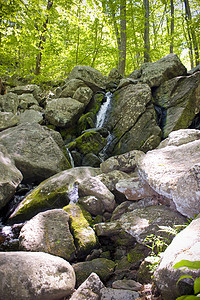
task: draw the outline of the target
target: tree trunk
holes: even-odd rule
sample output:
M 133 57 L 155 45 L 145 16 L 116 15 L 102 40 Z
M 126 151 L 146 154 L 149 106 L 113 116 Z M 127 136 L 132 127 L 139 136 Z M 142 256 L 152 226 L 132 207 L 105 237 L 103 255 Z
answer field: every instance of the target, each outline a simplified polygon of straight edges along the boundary
M 126 0 L 121 0 L 120 5 L 120 30 L 121 40 L 119 56 L 119 65 L 118 69 L 120 74 L 123 76 L 124 76 L 125 72 L 126 54 Z
M 174 41 L 174 5 L 173 0 L 170 0 L 171 6 L 171 32 L 170 47 L 170 53 L 173 53 Z
M 37 55 L 36 60 L 35 75 L 39 75 L 41 71 L 42 52 L 43 48 L 43 44 L 45 41 L 45 37 L 44 35 L 47 29 L 48 20 L 48 16 L 46 20 L 43 24 L 43 30 L 41 34 L 39 39 L 39 43 L 38 47 L 39 53 Z M 53 0 L 48 0 L 47 9 L 48 10 L 50 10 L 53 4 Z
M 196 35 L 193 27 L 192 20 L 191 12 L 189 2 L 189 0 L 184 0 L 185 8 L 186 18 L 188 29 L 188 35 L 190 39 L 190 35 L 191 33 L 193 48 L 194 48 L 195 60 L 196 65 L 200 64 L 199 63 L 199 54 L 197 42 Z
M 145 14 L 145 20 L 144 37 L 144 62 L 149 62 L 150 60 L 150 48 L 149 31 L 149 0 L 144 0 Z

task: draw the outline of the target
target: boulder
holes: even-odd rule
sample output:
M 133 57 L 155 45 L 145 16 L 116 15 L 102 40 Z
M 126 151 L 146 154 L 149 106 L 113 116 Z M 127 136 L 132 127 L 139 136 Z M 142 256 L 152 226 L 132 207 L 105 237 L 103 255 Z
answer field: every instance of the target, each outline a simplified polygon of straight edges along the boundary
M 76 250 L 74 243 L 74 240 L 69 228 L 69 215 L 62 209 L 52 209 L 38 214 L 29 221 L 25 223 L 20 232 L 19 240 L 20 242 L 20 247 L 23 251 L 44 252 L 57 256 L 64 258 L 68 261 L 72 261 L 74 259 Z
M 100 291 L 104 286 L 99 277 L 96 273 L 91 273 L 89 277 L 85 280 L 73 294 L 70 298 L 69 300 L 86 300 L 84 299 L 91 300 L 99 300 L 100 295 Z
M 67 97 L 69 98 L 63 98 L 53 99 L 47 103 L 45 113 L 45 118 L 49 123 L 59 127 L 69 127 L 73 125 L 80 116 L 84 109 L 84 104 L 74 99 Z
M 26 111 L 24 110 L 28 109 L 34 105 L 37 105 L 38 107 L 38 102 L 33 95 L 34 94 L 23 94 L 19 96 L 18 95 L 19 103 L 18 109 L 21 111 Z
M 41 96 L 40 96 L 42 92 L 41 88 L 38 86 L 34 84 L 28 84 L 30 85 L 21 86 L 17 86 L 13 88 L 10 89 L 10 92 L 14 93 L 18 95 L 29 94 L 33 94 L 34 98 L 38 101 L 39 104 L 41 101 Z
M 19 104 L 19 100 L 17 95 L 12 93 L 8 93 L 4 95 L 0 95 L 0 111 L 5 112 L 13 112 L 11 113 L 15 114 L 17 113 L 17 109 Z
M 95 225 L 95 230 L 98 236 L 108 236 L 114 239 L 114 235 L 118 236 L 120 232 L 126 233 L 130 240 L 135 239 L 138 243 L 143 244 L 145 243 L 145 238 L 151 234 L 156 235 L 158 234 L 159 226 L 169 226 L 173 227 L 175 224 L 179 225 L 184 224 L 186 220 L 183 216 L 176 212 L 171 210 L 165 206 L 150 206 L 143 208 L 138 208 L 123 214 L 115 221 L 108 223 L 100 223 Z M 160 230 L 159 234 L 160 236 L 167 237 L 169 240 L 172 239 L 166 232 L 161 232 Z
M 79 87 L 76 91 L 73 96 L 73 98 L 80 102 L 84 104 L 85 107 L 89 104 L 91 99 L 93 95 L 93 91 L 88 87 Z
M 103 173 L 97 176 L 98 179 L 112 192 L 116 192 L 116 185 L 117 185 L 119 181 L 127 179 L 127 180 L 130 179 L 130 175 L 122 171 L 117 170 L 113 170 L 113 171 L 107 173 Z
M 119 300 L 125 300 L 123 299 L 129 300 L 133 300 L 139 297 L 139 293 L 138 293 L 134 291 L 119 289 L 108 288 L 105 288 L 101 289 L 101 300 L 108 300 L 112 299 Z
M 176 146 L 167 146 L 163 148 L 150 151 L 138 161 L 139 174 L 155 191 L 164 196 L 167 197 L 173 201 L 178 211 L 182 214 L 188 217 L 192 217 L 196 214 L 200 212 L 199 204 L 200 198 L 199 190 L 200 156 L 199 152 L 200 146 L 200 139 L 182 144 L 182 141 L 179 147 L 176 142 Z M 179 135 L 179 130 L 176 135 L 177 136 Z M 180 132 L 182 137 L 183 131 Z
M 85 155 L 82 160 L 82 166 L 100 167 L 98 166 L 100 166 L 101 160 L 98 156 L 93 153 L 89 153 Z
M 178 279 L 183 275 L 191 275 L 194 279 L 200 277 L 200 269 L 194 269 L 182 268 L 174 269 L 173 266 L 182 260 L 199 261 L 200 253 L 200 220 L 199 216 L 190 223 L 190 224 L 175 237 L 172 242 L 167 248 L 163 254 L 159 265 L 154 274 L 154 280 L 156 284 L 160 290 L 164 300 L 169 300 L 167 299 L 175 300 L 179 296 L 183 294 L 193 294 L 193 280 L 183 279 L 177 284 Z
M 91 130 L 93 131 L 88 131 L 84 133 L 73 141 L 73 142 L 68 145 L 69 150 L 72 151 L 76 150 L 83 154 L 84 155 L 91 153 L 95 154 L 96 155 L 103 149 L 107 142 L 106 138 L 103 137 L 99 132 L 95 131 Z
M 114 196 L 107 188 L 99 179 L 95 177 L 91 177 L 91 178 L 86 179 L 80 183 L 79 188 L 79 196 L 94 196 L 98 198 L 102 203 L 106 211 L 111 212 L 114 210 L 115 206 L 116 205 Z
M 102 201 L 96 197 L 94 196 L 87 196 L 83 197 L 80 197 L 78 201 L 81 206 L 92 215 L 94 216 L 101 215 L 105 212 L 105 208 Z
M 2 131 L 8 128 L 15 126 L 19 124 L 19 116 L 15 115 L 11 112 L 0 112 L 0 131 Z
M 43 300 L 54 300 L 61 299 L 72 294 L 75 286 L 75 274 L 71 265 L 63 259 L 46 253 L 38 252 L 22 252 L 0 252 L 0 300 L 14 300 L 28 300 L 32 299 Z
M 19 185 L 23 178 L 22 174 L 21 173 L 16 167 L 13 160 L 11 158 L 4 147 L 0 143 L 0 175 L 1 173 L 0 180 L 0 209 L 6 205 L 12 197 L 16 191 L 17 186 Z
M 19 121 L 20 125 L 22 123 L 35 123 L 42 124 L 43 120 L 43 114 L 41 112 L 30 109 L 25 111 L 19 115 L 20 123 Z
M 76 204 L 72 203 L 71 203 L 63 208 L 69 215 L 70 221 L 70 229 L 74 237 L 75 242 L 77 249 L 77 255 L 79 258 L 85 256 L 90 253 L 90 251 L 98 246 L 98 240 L 93 229 L 90 227 L 89 223 L 86 219 L 84 210 Z
M 103 258 L 96 258 L 98 259 L 94 259 L 91 261 L 81 262 L 74 264 L 73 265 L 74 270 L 76 275 L 77 282 L 77 286 L 78 286 L 86 280 L 91 273 L 95 271 L 95 272 L 100 278 L 102 282 L 106 282 L 108 279 L 112 274 L 114 270 L 115 264 L 113 261 Z
M 97 91 L 101 89 L 105 89 L 106 78 L 97 70 L 93 68 L 88 66 L 79 65 L 74 67 L 67 79 L 68 81 L 72 79 L 77 79 L 81 80 L 94 91 Z
M 108 120 L 109 120 L 107 125 L 110 130 L 112 137 L 112 141 L 111 141 L 107 152 L 112 155 L 120 154 L 134 150 L 144 150 L 145 152 L 156 147 L 160 143 L 161 137 L 161 130 L 156 123 L 155 112 L 153 107 L 150 103 L 151 99 L 151 91 L 150 87 L 146 84 L 136 83 L 138 84 L 130 84 L 118 90 L 114 93 L 109 114 Z
M 143 181 L 138 177 L 132 177 L 134 178 L 123 179 L 119 181 L 116 185 L 116 190 L 121 193 L 124 194 L 127 200 L 132 200 L 137 201 L 144 198 L 152 196 L 157 194 L 149 185 L 149 184 Z
M 157 87 L 163 82 L 175 77 L 185 75 L 187 74 L 187 70 L 181 62 L 177 55 L 172 53 L 153 63 L 146 63 L 142 65 L 141 70 L 141 75 L 139 79 L 144 83 L 148 83 L 150 87 Z M 128 76 L 131 77 L 131 75 Z
M 113 156 L 101 163 L 100 168 L 103 174 L 104 173 L 108 173 L 112 171 L 117 170 L 122 171 L 128 173 L 134 172 L 136 168 L 138 159 L 145 154 L 142 151 L 134 150 L 120 155 Z
M 77 89 L 81 87 L 87 87 L 87 85 L 81 80 L 74 78 L 76 79 L 72 79 L 66 82 L 66 83 L 62 89 L 62 91 L 60 95 L 61 98 L 69 98 L 67 97 L 73 98 L 74 95 Z
M 193 75 L 186 77 L 182 76 L 174 78 L 163 83 L 157 88 L 153 94 L 154 104 L 158 106 L 165 111 L 160 117 L 161 126 L 163 131 L 163 137 L 166 138 L 170 132 L 183 128 L 188 128 L 191 124 L 193 120 L 200 110 L 200 95 L 199 91 L 200 81 L 200 72 L 198 72 Z
M 56 208 L 61 208 L 69 203 L 71 198 L 76 190 L 76 183 L 78 183 L 82 180 L 99 174 L 99 170 L 89 167 L 80 167 L 78 168 L 73 168 L 59 173 L 42 182 L 41 184 L 29 193 L 17 207 L 10 217 L 9 221 L 10 223 L 23 222 L 33 217 L 38 213 L 49 209 Z
M 23 123 L 23 124 L 17 126 L 9 129 L 7 129 L 0 133 L 0 143 L 5 146 L 8 152 L 15 162 L 16 167 L 22 172 L 24 181 L 30 183 L 36 181 L 37 183 L 61 171 L 70 167 L 69 163 L 55 141 L 52 137 L 48 130 L 38 124 Z

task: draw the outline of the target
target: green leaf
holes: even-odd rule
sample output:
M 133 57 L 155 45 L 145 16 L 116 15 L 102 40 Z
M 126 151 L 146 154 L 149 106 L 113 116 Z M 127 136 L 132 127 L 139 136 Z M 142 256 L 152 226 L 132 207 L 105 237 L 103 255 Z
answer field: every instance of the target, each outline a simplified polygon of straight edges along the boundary
M 186 267 L 190 269 L 200 269 L 200 261 L 193 261 L 185 260 L 181 260 L 181 261 L 177 263 L 172 267 L 175 269 L 182 267 Z
M 176 284 L 178 284 L 179 281 L 185 278 L 192 278 L 190 279 L 194 278 L 190 275 L 182 275 L 179 279 Z
M 185 295 L 181 296 L 175 299 L 178 300 L 195 300 L 199 299 L 199 297 L 192 295 Z
M 196 294 L 200 293 L 200 277 L 196 279 L 195 278 L 194 285 L 194 293 Z

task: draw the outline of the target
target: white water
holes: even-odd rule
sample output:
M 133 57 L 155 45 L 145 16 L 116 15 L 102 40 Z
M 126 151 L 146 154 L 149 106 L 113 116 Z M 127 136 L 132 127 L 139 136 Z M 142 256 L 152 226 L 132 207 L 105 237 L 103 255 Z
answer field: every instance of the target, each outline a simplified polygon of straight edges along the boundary
M 68 196 L 70 200 L 70 203 L 77 203 L 79 198 L 78 191 L 78 184 L 76 183 L 74 183 L 72 188 L 71 191 L 68 192 Z
M 96 126 L 96 128 L 99 128 L 103 126 L 106 116 L 107 111 L 109 107 L 111 101 L 112 95 L 109 91 L 107 94 L 106 92 L 106 98 L 107 98 L 105 102 L 102 104 L 100 109 L 97 115 Z
M 67 147 L 65 147 L 66 150 L 69 158 L 70 160 L 71 167 L 74 168 L 74 161 L 72 156 L 71 153 Z

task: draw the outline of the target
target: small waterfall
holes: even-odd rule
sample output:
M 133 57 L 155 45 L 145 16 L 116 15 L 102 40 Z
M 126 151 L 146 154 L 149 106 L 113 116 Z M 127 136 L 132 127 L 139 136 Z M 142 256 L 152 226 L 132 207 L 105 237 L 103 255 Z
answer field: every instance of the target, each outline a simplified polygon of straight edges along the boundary
M 70 189 L 72 190 L 68 192 L 68 196 L 70 200 L 70 203 L 77 203 L 79 198 L 78 191 L 78 183 L 75 182 L 73 185 L 72 189 Z
M 100 109 L 97 115 L 96 124 L 96 128 L 99 128 L 103 126 L 106 116 L 107 111 L 110 105 L 110 103 L 112 98 L 112 94 L 111 92 L 107 92 L 106 95 L 106 101 L 102 104 Z
M 70 151 L 69 150 L 65 145 L 65 147 L 66 151 L 70 164 L 73 169 L 75 165 L 74 166 L 74 161 Z

